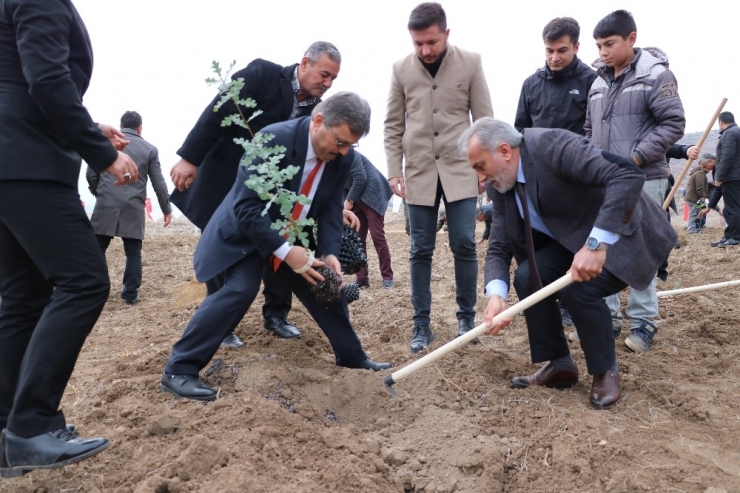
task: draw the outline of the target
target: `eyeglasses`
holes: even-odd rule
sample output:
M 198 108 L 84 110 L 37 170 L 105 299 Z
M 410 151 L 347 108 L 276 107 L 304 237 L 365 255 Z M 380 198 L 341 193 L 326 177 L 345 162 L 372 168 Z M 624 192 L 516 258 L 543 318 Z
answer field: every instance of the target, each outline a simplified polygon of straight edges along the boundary
M 340 142 L 337 138 L 336 134 L 335 133 L 331 127 L 328 127 L 335 141 L 335 143 L 338 148 L 342 148 L 346 147 L 355 148 L 359 147 L 359 143 L 354 143 L 352 144 L 344 142 Z

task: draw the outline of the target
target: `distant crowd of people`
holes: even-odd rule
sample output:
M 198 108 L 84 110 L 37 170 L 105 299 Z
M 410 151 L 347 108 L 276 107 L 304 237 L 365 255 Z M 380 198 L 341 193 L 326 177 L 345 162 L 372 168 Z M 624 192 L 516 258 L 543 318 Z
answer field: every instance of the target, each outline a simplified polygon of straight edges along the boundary
M 575 282 L 524 311 L 533 363 L 544 363 L 534 374 L 513 377 L 512 387 L 571 387 L 580 379 L 568 342 L 579 339 L 592 380 L 589 402 L 596 409 L 609 409 L 622 398 L 614 339 L 621 335 L 625 313 L 629 332 L 623 343 L 635 353 L 647 352 L 658 330 L 657 278 L 665 278 L 665 263 L 678 238 L 662 206 L 672 181 L 667 158 L 700 158 L 689 177 L 685 198 L 690 208 L 689 233 L 701 232 L 703 218 L 724 198 L 725 235 L 712 246 L 740 245 L 740 132 L 730 111 L 719 114 L 720 140 L 714 155 L 676 144 L 686 129 L 684 111 L 667 55 L 657 48 L 638 49 L 636 20 L 624 9 L 608 13 L 592 30 L 600 58 L 592 68 L 578 59 L 580 26 L 572 17 L 553 18 L 542 31 L 546 63 L 524 81 L 513 125 L 495 119 L 480 54 L 450 44 L 445 10 L 435 1 L 415 6 L 407 23 L 414 51 L 393 64 L 384 127 L 387 178 L 355 148 L 370 129 L 371 106 L 355 92 L 342 92 L 321 100 L 341 71 L 342 56 L 333 43 L 313 42 L 298 63 L 285 66 L 258 58 L 231 76 L 245 81 L 238 98 L 254 98 L 261 113 L 247 115 L 251 129 L 220 123 L 237 108 L 217 95 L 205 108 L 185 140 L 170 174 L 175 189 L 169 197 L 156 149 L 142 137 L 142 117 L 135 110 L 124 113 L 119 129 L 95 123 L 81 102 L 93 68 L 86 26 L 68 0 L 7 0 L 0 14 L 0 110 L 4 120 L 0 184 L 0 478 L 18 477 L 32 470 L 58 467 L 91 457 L 110 446 L 105 438 L 84 439 L 58 407 L 83 343 L 99 317 L 111 289 L 104 253 L 115 236 L 122 238 L 126 259 L 121 297 L 126 306 L 140 303 L 146 184 L 150 179 L 168 226 L 172 202 L 203 232 L 194 253 L 194 272 L 208 292 L 174 344 L 160 380 L 160 389 L 181 398 L 211 402 L 218 392 L 199 377 L 220 346 L 243 347 L 235 330 L 263 287 L 263 328 L 284 339 L 301 338 L 301 330 L 288 320 L 294 294 L 329 339 L 338 366 L 381 371 L 392 365 L 370 359 L 353 327 L 344 294 L 329 302 L 318 302 L 310 288 L 324 279 L 317 269 L 327 267 L 342 275 L 339 259 L 344 223 L 357 228 L 366 253 L 368 232 L 375 246 L 384 290 L 397 286 L 384 229 L 384 216 L 393 193 L 403 200 L 408 222 L 410 290 L 409 349 L 413 354 L 428 349 L 438 332 L 448 339 L 474 330 L 479 268 L 476 245 L 487 244 L 483 285 L 488 299 L 482 319 L 494 335 L 511 320 L 492 321 L 508 307 L 510 283 L 521 300 L 569 272 Z M 244 184 L 254 171 L 240 164 L 243 150 L 233 139 L 250 140 L 258 130 L 275 135 L 270 144 L 286 148 L 278 167 L 296 166 L 299 172 L 283 186 L 312 200 L 292 207 L 291 219 L 315 219 L 318 235 L 309 235 L 310 248 L 291 243 L 270 225 L 283 216 L 276 204 L 264 216 L 265 200 Z M 453 258 L 457 327 L 433 326 L 431 280 L 437 233 L 444 225 Z M 77 184 L 82 158 L 88 165 L 86 177 L 97 202 L 90 222 L 80 206 Z M 368 267 L 356 274 L 356 287 L 370 287 Z M 625 311 L 620 307 L 620 292 L 631 287 Z M 483 238 L 476 239 L 476 220 L 486 223 Z M 491 203 L 478 202 L 483 191 Z M 567 336 L 563 324 L 577 329 Z M 706 178 L 713 171 L 714 188 Z

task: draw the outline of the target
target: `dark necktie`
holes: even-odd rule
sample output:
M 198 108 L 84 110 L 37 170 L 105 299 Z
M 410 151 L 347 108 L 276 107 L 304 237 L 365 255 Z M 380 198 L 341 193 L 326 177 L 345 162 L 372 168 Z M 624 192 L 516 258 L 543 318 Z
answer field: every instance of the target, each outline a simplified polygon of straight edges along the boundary
M 536 261 L 532 230 L 530 217 L 528 209 L 527 199 L 525 194 L 524 187 L 520 182 L 516 182 L 515 188 L 521 203 L 524 221 L 524 226 L 526 243 L 527 255 L 529 262 L 530 286 L 533 292 L 543 288 L 538 271 Z

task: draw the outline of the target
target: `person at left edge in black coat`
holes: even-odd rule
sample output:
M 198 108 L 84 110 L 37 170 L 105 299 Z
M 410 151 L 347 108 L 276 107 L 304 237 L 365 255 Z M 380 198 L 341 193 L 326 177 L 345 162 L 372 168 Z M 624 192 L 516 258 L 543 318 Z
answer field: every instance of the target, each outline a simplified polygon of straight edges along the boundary
M 198 375 L 217 351 L 221 341 L 242 319 L 258 294 L 262 269 L 275 257 L 282 261 L 276 271 L 276 277 L 293 291 L 328 338 L 334 352 L 336 364 L 343 367 L 382 370 L 390 367 L 390 363 L 378 363 L 368 357 L 350 323 L 345 295 L 328 303 L 319 303 L 310 292 L 310 286 L 323 278 L 315 269 L 326 264 L 340 274 L 341 268 L 338 259 L 343 228 L 343 192 L 354 157 L 353 148 L 370 129 L 370 108 L 367 102 L 355 93 L 342 91 L 316 106 L 311 116 L 274 124 L 264 128 L 263 132 L 275 135 L 269 146 L 281 145 L 286 149 L 279 168 L 295 165 L 300 170 L 283 187 L 296 193 L 312 183 L 308 196 L 313 201 L 304 207 L 300 217 L 314 218 L 318 226 L 317 238 L 311 238 L 311 247 L 317 259 L 325 255 L 323 262 L 308 256 L 303 246 L 291 245 L 275 230 L 271 229 L 271 223 L 281 217 L 279 207 L 273 203 L 268 214 L 262 216 L 266 202 L 244 184 L 254 172 L 245 166 L 240 167 L 234 185 L 209 222 L 196 248 L 194 262 L 196 277 L 201 283 L 219 275 L 224 279 L 223 287 L 205 299 L 188 323 L 180 340 L 175 343 L 160 382 L 161 390 L 183 398 L 208 401 L 216 399 L 216 391 L 200 380 Z
M 219 93 L 205 109 L 177 153 L 181 158 L 173 167 L 170 174 L 175 188 L 170 199 L 194 225 L 204 230 L 215 211 L 234 183 L 243 153 L 242 147 L 234 142 L 235 138 L 251 139 L 250 131 L 236 125 L 221 126 L 222 119 L 237 112 L 234 102 L 227 102 L 214 112 L 214 106 L 222 99 Z M 239 94 L 240 99 L 252 98 L 257 104 L 257 108 L 246 110 L 245 117 L 251 116 L 251 111 L 262 111 L 249 122 L 252 131 L 256 133 L 268 125 L 304 116 L 308 116 L 338 75 L 341 63 L 341 54 L 333 44 L 325 41 L 316 41 L 309 46 L 299 63 L 283 67 L 273 62 L 257 58 L 232 75 L 232 80 L 243 79 L 244 85 Z M 299 338 L 300 330 L 287 320 L 292 302 L 291 291 L 276 279 L 274 273 L 266 268 L 263 272 L 264 282 L 263 328 L 282 338 Z M 243 347 L 243 343 L 234 332 L 226 336 L 221 345 L 236 348 Z M 211 295 L 222 286 L 223 279 L 218 276 L 206 282 L 207 294 Z
M 91 45 L 85 25 L 70 0 L 0 0 L 0 430 L 0 478 L 18 477 L 32 470 L 56 468 L 91 457 L 110 446 L 105 438 L 84 439 L 67 423 L 59 405 L 82 347 L 97 320 L 108 297 L 110 286 L 106 264 L 82 205 L 77 188 L 82 158 L 97 171 L 115 175 L 118 186 L 137 181 L 138 166 L 122 150 L 127 142 L 122 133 L 107 125 L 96 125 L 81 100 L 89 84 L 93 62 Z

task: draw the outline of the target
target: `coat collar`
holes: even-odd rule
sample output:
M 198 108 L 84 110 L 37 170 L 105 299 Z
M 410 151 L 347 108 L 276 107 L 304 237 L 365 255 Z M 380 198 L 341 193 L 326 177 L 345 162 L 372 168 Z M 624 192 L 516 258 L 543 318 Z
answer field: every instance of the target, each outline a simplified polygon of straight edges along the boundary
M 292 112 L 295 97 L 292 86 L 292 81 L 295 70 L 298 66 L 298 64 L 293 64 L 283 68 L 281 72 L 280 83 L 281 96 L 283 108 L 283 119 L 288 120 Z
M 128 128 L 124 128 L 120 130 L 124 134 L 128 136 L 134 136 L 132 137 L 142 138 L 140 134 L 139 134 L 133 129 Z

